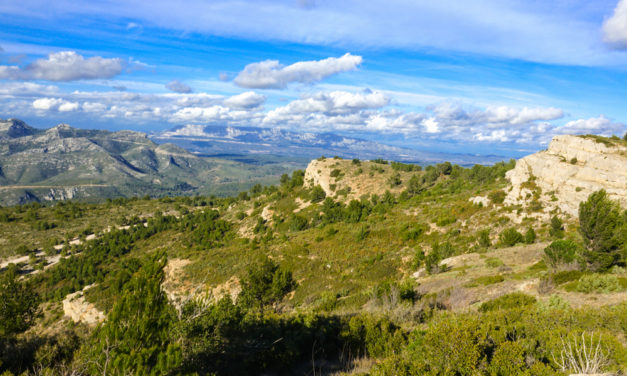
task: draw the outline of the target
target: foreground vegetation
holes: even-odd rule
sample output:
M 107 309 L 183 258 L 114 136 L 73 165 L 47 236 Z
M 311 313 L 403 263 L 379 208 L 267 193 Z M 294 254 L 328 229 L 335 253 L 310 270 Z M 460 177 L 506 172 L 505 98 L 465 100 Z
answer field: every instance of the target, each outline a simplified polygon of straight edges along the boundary
M 545 375 L 624 370 L 627 364 L 624 333 L 627 328 L 625 261 L 627 250 L 627 213 L 599 190 L 581 205 L 578 219 L 555 213 L 546 222 L 533 219 L 533 208 L 503 206 L 505 173 L 514 162 L 465 169 L 448 163 L 425 167 L 382 161 L 354 161 L 346 169 L 331 173 L 341 180 L 363 173 L 401 193 L 364 196 L 357 200 L 343 200 L 341 192 L 331 199 L 320 187 L 306 187 L 302 170 L 282 177 L 280 186 L 257 186 L 232 198 L 198 197 L 111 200 L 105 204 L 59 203 L 48 207 L 36 204 L 0 209 L 0 232 L 15 239 L 3 248 L 4 257 L 28 256 L 22 264 L 6 266 L 0 276 L 0 370 L 14 374 L 246 374 L 495 375 Z M 77 291 L 108 316 L 101 324 L 75 323 L 62 317 L 61 301 Z M 482 194 L 491 204 L 475 204 L 468 199 Z M 170 269 L 183 259 L 180 269 Z M 593 361 L 578 361 L 585 355 Z

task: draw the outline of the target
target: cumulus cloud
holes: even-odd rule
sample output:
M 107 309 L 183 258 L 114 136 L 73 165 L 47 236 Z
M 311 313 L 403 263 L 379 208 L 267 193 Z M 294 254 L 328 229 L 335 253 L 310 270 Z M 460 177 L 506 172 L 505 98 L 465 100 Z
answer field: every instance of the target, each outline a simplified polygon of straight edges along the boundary
M 266 99 L 267 98 L 263 95 L 251 91 L 245 92 L 238 95 L 233 96 L 224 100 L 224 104 L 229 107 L 233 108 L 244 109 L 253 109 L 262 106 Z
M 603 25 L 604 38 L 605 42 L 619 49 L 627 49 L 627 0 L 620 0 L 617 5 L 611 17 L 606 20 Z
M 625 126 L 621 123 L 613 122 L 603 115 L 596 118 L 580 119 L 568 122 L 562 126 L 554 128 L 554 133 L 559 134 L 594 134 L 606 136 L 610 136 L 614 134 L 620 134 L 623 130 Z
M 177 80 L 173 80 L 166 84 L 166 88 L 174 92 L 179 93 L 191 93 L 192 91 L 191 87 Z
M 234 80 L 235 84 L 241 87 L 249 88 L 280 89 L 285 88 L 288 84 L 296 82 L 301 83 L 311 83 L 320 81 L 325 78 L 338 73 L 354 70 L 362 63 L 362 57 L 353 55 L 348 53 L 338 58 L 332 57 L 317 61 L 302 61 L 284 67 L 278 60 L 268 60 L 247 65 L 237 76 Z
M 80 105 L 76 102 L 72 102 L 68 101 L 58 98 L 40 98 L 33 101 L 32 105 L 35 110 L 45 111 L 56 110 L 60 112 L 69 112 L 78 110 Z
M 24 67 L 4 65 L 0 67 L 0 79 L 23 80 L 73 81 L 83 79 L 111 78 L 121 73 L 127 64 L 124 60 L 117 58 L 104 58 L 97 56 L 89 58 L 85 58 L 73 51 L 63 51 L 49 54 L 47 59 L 38 59 Z

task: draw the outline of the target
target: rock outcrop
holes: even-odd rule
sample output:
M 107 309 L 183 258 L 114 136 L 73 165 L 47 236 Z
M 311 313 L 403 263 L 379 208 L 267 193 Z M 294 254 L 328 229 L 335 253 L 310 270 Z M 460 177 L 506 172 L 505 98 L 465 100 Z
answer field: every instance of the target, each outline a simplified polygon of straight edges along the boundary
M 576 136 L 564 135 L 554 137 L 547 150 L 533 154 L 518 160 L 515 168 L 507 172 L 506 176 L 510 181 L 512 186 L 504 201 L 505 205 L 528 205 L 534 200 L 541 204 L 545 212 L 558 208 L 563 212 L 577 217 L 579 204 L 595 191 L 605 189 L 611 198 L 620 202 L 623 207 L 627 207 L 627 146 L 620 140 L 600 139 L 593 136 Z
M 304 180 L 305 187 L 311 187 L 319 185 L 325 192 L 326 196 L 345 201 L 375 194 L 381 196 L 387 191 L 395 194 L 399 194 L 406 189 L 406 183 L 415 172 L 399 171 L 394 170 L 390 164 L 382 164 L 369 161 L 362 161 L 358 163 L 354 163 L 350 160 L 331 158 L 311 160 L 305 171 Z M 398 177 L 398 184 L 389 183 L 392 177 Z

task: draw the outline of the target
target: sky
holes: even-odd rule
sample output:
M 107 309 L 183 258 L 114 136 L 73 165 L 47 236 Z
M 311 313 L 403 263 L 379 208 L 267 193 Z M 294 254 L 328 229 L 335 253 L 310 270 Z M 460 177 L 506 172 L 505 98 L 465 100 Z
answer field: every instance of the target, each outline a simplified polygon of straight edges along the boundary
M 622 136 L 627 130 L 627 0 L 479 0 L 455 1 L 389 0 L 385 1 L 273 0 L 188 0 L 184 2 L 124 0 L 91 1 L 3 0 L 0 4 L 0 118 L 18 118 L 43 129 L 63 122 L 81 128 L 158 132 L 178 126 L 209 125 L 252 126 L 307 132 L 329 132 L 422 150 L 519 156 L 544 148 L 554 135 L 587 133 Z

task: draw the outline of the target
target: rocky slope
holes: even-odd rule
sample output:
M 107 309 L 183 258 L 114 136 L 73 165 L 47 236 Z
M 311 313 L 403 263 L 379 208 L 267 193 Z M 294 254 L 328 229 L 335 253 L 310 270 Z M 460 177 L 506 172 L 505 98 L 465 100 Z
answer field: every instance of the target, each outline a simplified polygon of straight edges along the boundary
M 627 142 L 591 136 L 577 136 L 563 135 L 554 137 L 547 150 L 533 154 L 518 160 L 515 168 L 506 174 L 512 185 L 505 199 L 505 205 L 531 205 L 535 199 L 541 205 L 546 213 L 556 208 L 572 216 L 577 216 L 579 203 L 587 198 L 594 191 L 605 189 L 611 198 L 619 201 L 623 207 L 627 207 Z

